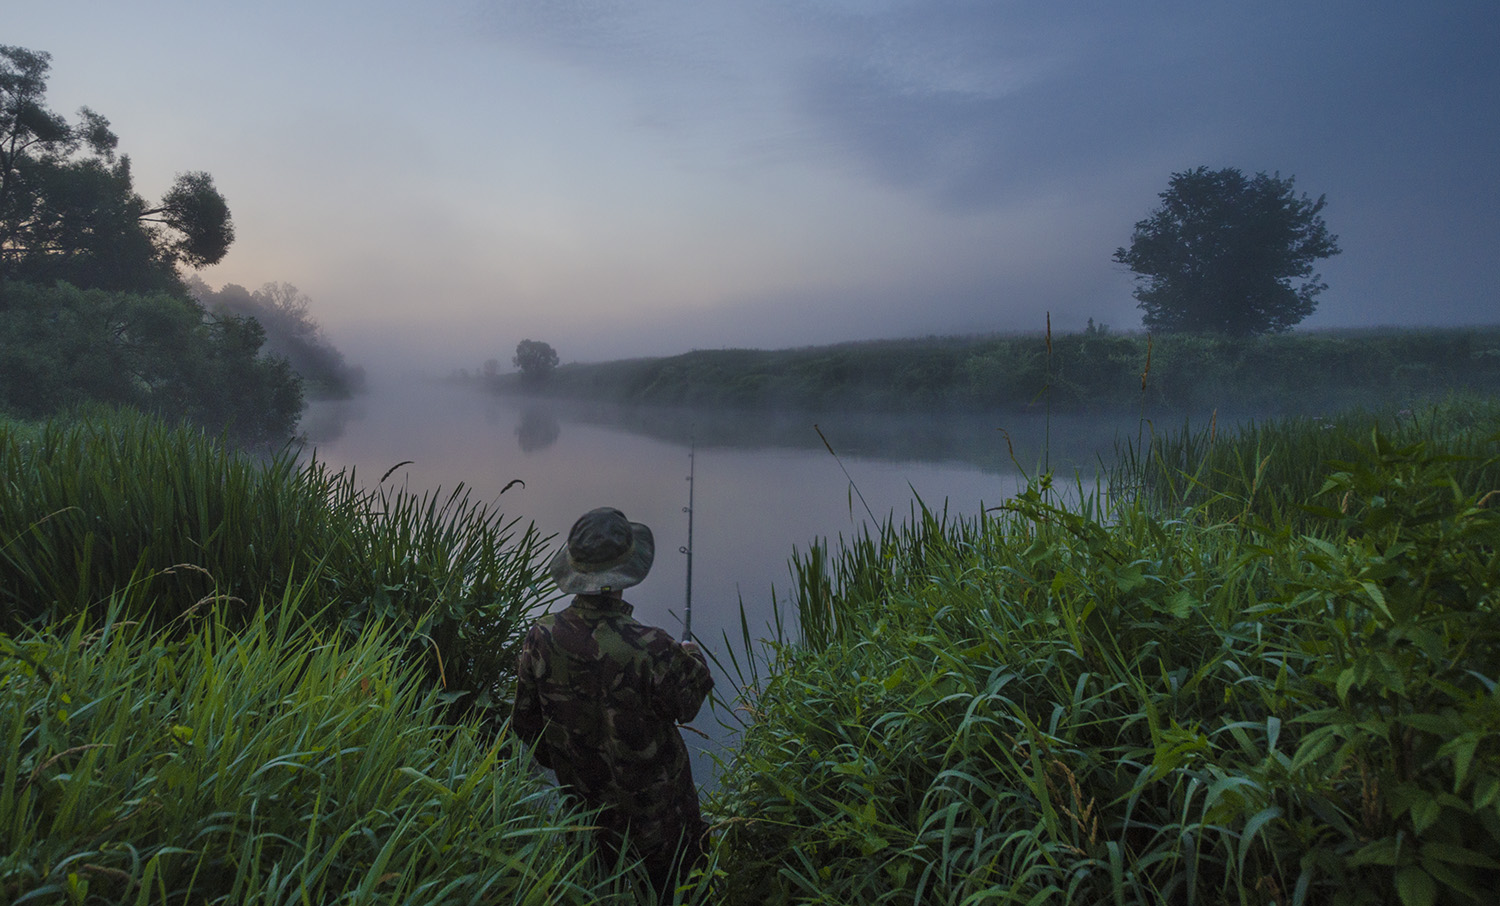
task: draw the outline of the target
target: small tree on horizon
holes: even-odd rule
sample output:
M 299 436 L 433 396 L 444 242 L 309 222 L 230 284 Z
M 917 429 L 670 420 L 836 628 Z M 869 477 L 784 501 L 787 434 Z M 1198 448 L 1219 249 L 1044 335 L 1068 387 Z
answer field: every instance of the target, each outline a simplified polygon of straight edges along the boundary
M 1328 233 L 1320 213 L 1326 204 L 1324 195 L 1314 200 L 1294 192 L 1294 180 L 1260 172 L 1248 178 L 1236 168 L 1213 170 L 1202 167 L 1173 175 L 1157 209 L 1135 224 L 1130 247 L 1117 249 L 1112 258 L 1136 273 L 1135 295 L 1143 312 L 1143 323 L 1148 330 L 1215 333 L 1242 336 L 1287 330 L 1315 311 L 1317 295 L 1328 287 L 1313 270 L 1314 262 L 1340 253 L 1336 236 Z
M 547 378 L 559 362 L 558 354 L 548 343 L 524 338 L 517 346 L 512 362 L 526 380 L 533 382 L 541 382 Z

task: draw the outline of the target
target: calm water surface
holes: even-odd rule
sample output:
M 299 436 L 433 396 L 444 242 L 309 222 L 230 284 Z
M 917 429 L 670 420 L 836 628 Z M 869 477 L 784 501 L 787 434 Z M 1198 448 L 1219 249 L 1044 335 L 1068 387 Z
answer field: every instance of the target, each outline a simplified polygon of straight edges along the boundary
M 686 586 L 686 558 L 678 549 L 688 544 L 689 437 L 694 441 L 693 634 L 727 666 L 730 646 L 739 654 L 741 600 L 753 631 L 769 638 L 775 607 L 788 611 L 789 556 L 815 539 L 857 534 L 869 520 L 849 478 L 877 518 L 906 515 L 918 496 L 930 506 L 969 516 L 1012 495 L 1026 480 L 1015 463 L 1048 464 L 1060 474 L 1095 474 L 1096 453 L 1110 448 L 1116 428 L 1036 419 L 961 422 L 955 419 L 869 418 L 826 413 L 813 417 L 621 410 L 499 396 L 465 385 L 418 381 L 377 387 L 356 401 L 312 404 L 302 424 L 320 459 L 373 485 L 392 465 L 411 460 L 388 479 L 415 492 L 451 489 L 461 483 L 507 515 L 533 524 L 556 545 L 579 515 L 596 506 L 611 505 L 654 530 L 657 559 L 646 581 L 626 593 L 638 619 L 679 633 Z M 713 784 L 713 755 L 726 759 L 735 721 L 729 710 L 739 677 L 716 671 L 716 692 L 724 701 L 715 712 L 706 707 L 694 723 L 710 740 L 688 735 L 699 783 Z M 815 422 L 840 456 L 833 458 L 814 429 Z M 525 482 L 503 493 L 514 478 Z

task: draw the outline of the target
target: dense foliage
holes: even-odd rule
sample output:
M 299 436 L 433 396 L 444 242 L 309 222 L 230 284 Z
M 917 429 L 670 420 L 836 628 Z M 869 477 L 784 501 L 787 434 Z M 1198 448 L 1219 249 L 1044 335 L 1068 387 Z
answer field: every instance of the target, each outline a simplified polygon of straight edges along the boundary
M 1287 330 L 1314 312 L 1317 296 L 1327 287 L 1312 270 L 1316 261 L 1338 254 L 1337 237 L 1329 234 L 1321 215 L 1327 201 L 1296 194 L 1293 179 L 1259 173 L 1250 178 L 1234 167 L 1215 171 L 1202 167 L 1173 174 L 1158 208 L 1134 226 L 1130 247 L 1116 249 L 1114 260 L 1129 267 L 1138 277 L 1134 293 L 1144 313 L 1143 322 L 1148 330 L 1170 332 L 1213 332 L 1239 336 Z
M 44 106 L 50 55 L 0 44 L 0 278 L 51 285 L 60 279 L 81 287 L 116 290 L 181 292 L 176 266 L 200 267 L 220 260 L 235 237 L 228 206 L 206 172 L 181 174 L 157 204 L 147 203 L 133 188 L 129 157 L 116 155 L 118 140 L 104 117 L 84 107 L 75 125 Z
M 473 724 L 445 724 L 434 692 L 395 660 L 401 647 L 373 627 L 350 639 L 321 634 L 289 612 L 302 608 L 293 597 L 278 612 L 225 622 L 222 606 L 167 634 L 119 619 L 67 623 L 45 631 L 0 637 L 0 730 L 8 743 L 0 768 L 0 900 L 9 903 L 285 904 L 349 902 L 403 904 L 510 903 L 594 903 L 607 891 L 585 857 L 586 819 L 567 812 L 539 787 L 509 740 L 497 740 Z
M 129 158 L 116 155 L 117 139 L 105 118 L 85 108 L 75 125 L 45 107 L 48 54 L 0 44 L 0 412 L 27 417 L 50 416 L 82 401 L 129 405 L 173 419 L 187 419 L 246 442 L 282 442 L 291 435 L 303 405 L 300 380 L 285 362 L 263 355 L 263 326 L 237 312 L 209 315 L 187 294 L 178 267 L 201 267 L 222 259 L 235 235 L 228 207 L 206 172 L 181 174 L 157 204 L 149 203 L 134 191 Z
M 172 420 L 188 420 L 243 442 L 284 441 L 292 435 L 302 406 L 301 384 L 284 359 L 260 357 L 263 332 L 256 320 L 229 315 L 209 316 L 193 301 L 163 292 L 147 294 L 81 289 L 62 283 L 53 288 L 6 282 L 0 288 L 0 410 L 35 419 L 88 403 L 130 406 Z
M 559 366 L 545 385 L 548 394 L 609 402 L 720 408 L 780 408 L 975 413 L 1049 409 L 1054 412 L 1210 412 L 1275 414 L 1343 408 L 1375 401 L 1407 406 L 1460 389 L 1500 391 L 1500 330 L 1492 328 L 1360 331 L 1273 335 L 1245 338 L 1177 334 L 1154 338 L 1093 328 L 1080 333 L 869 342 L 784 350 L 702 350 L 671 357 Z
M 463 487 L 418 496 L 401 489 L 363 490 L 352 472 L 333 472 L 316 461 L 301 464 L 290 450 L 256 460 L 188 428 L 171 428 L 126 411 L 33 430 L 0 426 L 0 481 L 8 490 L 0 513 L 0 632 L 101 615 L 114 599 L 124 618 L 164 624 L 208 603 L 247 618 L 260 605 L 295 596 L 303 619 L 352 631 L 377 620 L 403 633 L 409 659 L 421 664 L 455 707 L 505 708 L 524 614 L 547 594 L 540 562 L 543 544 L 535 531 L 472 501 Z
M 747 707 L 752 719 L 720 796 L 731 902 L 868 903 L 1484 903 L 1500 863 L 1500 640 L 1500 514 L 1492 488 L 1500 475 L 1500 433 L 1492 406 L 1487 430 L 1458 432 L 1476 460 L 1450 456 L 1444 431 L 1369 433 L 1368 419 L 1350 419 L 1327 430 L 1367 437 L 1359 456 L 1325 466 L 1301 527 L 1263 521 L 1264 470 L 1205 482 L 1222 504 L 1240 503 L 1228 520 L 1202 507 L 1163 510 L 1130 493 L 1112 505 L 1090 495 L 1066 508 L 1046 480 L 985 518 L 953 521 L 927 512 L 831 552 L 816 548 L 794 561 L 801 643 L 782 642 Z M 1281 496 L 1282 512 L 1301 501 Z
M 347 364 L 342 353 L 326 339 L 319 324 L 309 313 L 310 299 L 293 285 L 286 283 L 267 283 L 253 293 L 236 284 L 226 284 L 216 292 L 195 275 L 187 279 L 187 287 L 192 297 L 209 312 L 219 315 L 254 319 L 265 331 L 264 354 L 285 360 L 301 380 L 308 396 L 316 398 L 346 398 L 364 388 L 365 376 L 362 368 Z

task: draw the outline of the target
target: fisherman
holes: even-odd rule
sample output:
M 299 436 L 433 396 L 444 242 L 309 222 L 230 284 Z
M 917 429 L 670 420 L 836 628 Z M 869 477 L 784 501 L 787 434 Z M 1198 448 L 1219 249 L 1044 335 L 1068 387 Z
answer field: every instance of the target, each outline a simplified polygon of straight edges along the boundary
M 662 902 L 707 856 L 707 828 L 702 818 L 686 748 L 676 725 L 693 719 L 714 683 L 703 655 L 694 641 L 677 642 L 669 632 L 637 622 L 620 592 L 643 581 L 654 559 L 654 539 L 647 525 L 629 522 L 618 508 L 594 509 L 579 518 L 548 567 L 560 591 L 576 595 L 566 609 L 541 617 L 527 633 L 518 662 L 513 727 L 541 765 L 554 770 L 564 792 L 597 812 L 595 848 L 608 865 L 618 860 L 623 839 L 643 865 Z

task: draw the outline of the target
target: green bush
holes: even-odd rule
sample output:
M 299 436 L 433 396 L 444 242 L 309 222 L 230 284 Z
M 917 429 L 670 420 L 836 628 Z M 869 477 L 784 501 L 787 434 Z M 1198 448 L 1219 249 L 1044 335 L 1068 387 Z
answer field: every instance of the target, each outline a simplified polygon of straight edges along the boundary
M 1178 431 L 1161 431 L 1118 445 L 1110 484 L 1113 495 L 1143 494 L 1154 508 L 1169 512 L 1190 508 L 1202 518 L 1225 520 L 1255 516 L 1267 523 L 1311 526 L 1303 503 L 1319 491 L 1325 476 L 1336 463 L 1356 458 L 1367 447 L 1373 429 L 1399 446 L 1421 443 L 1448 456 L 1454 479 L 1466 488 L 1500 487 L 1500 464 L 1493 459 L 1493 437 L 1500 420 L 1500 398 L 1464 393 L 1427 406 L 1373 413 L 1356 410 L 1327 416 L 1294 417 L 1245 423 L 1234 430 L 1222 430 L 1212 419 L 1207 426 L 1186 424 Z

